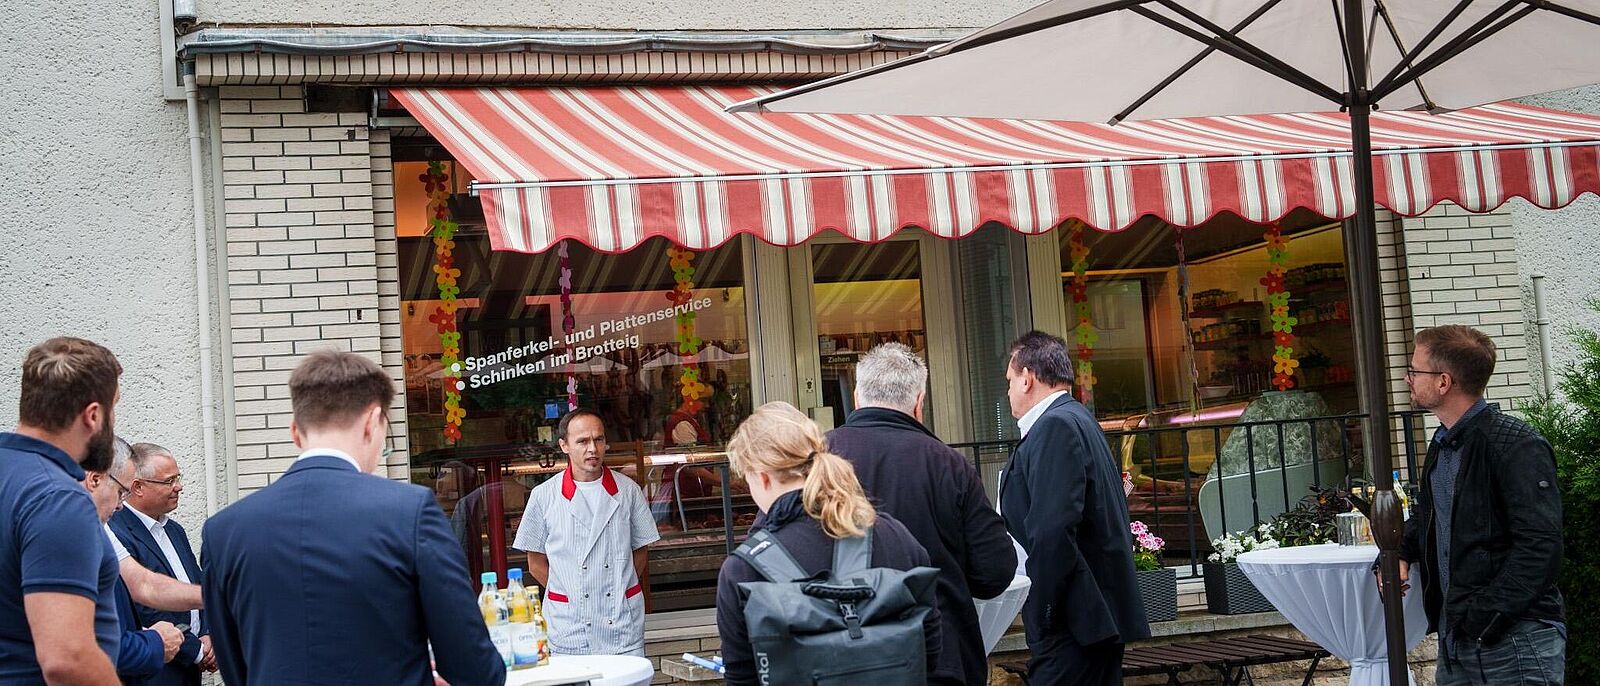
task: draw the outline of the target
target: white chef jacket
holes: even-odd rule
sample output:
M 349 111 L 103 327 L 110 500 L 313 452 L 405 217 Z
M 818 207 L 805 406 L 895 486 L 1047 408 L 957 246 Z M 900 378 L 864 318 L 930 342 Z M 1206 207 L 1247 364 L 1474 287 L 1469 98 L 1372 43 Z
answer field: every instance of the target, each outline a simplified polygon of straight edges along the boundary
M 632 561 L 633 551 L 661 539 L 642 490 L 631 480 L 606 469 L 600 482 L 610 497 L 596 518 L 582 500 L 569 468 L 558 477 L 550 479 L 532 490 L 512 547 L 519 550 L 546 554 L 550 568 L 544 614 L 550 626 L 549 638 L 553 653 L 575 655 L 608 654 L 644 655 L 644 614 L 642 588 Z

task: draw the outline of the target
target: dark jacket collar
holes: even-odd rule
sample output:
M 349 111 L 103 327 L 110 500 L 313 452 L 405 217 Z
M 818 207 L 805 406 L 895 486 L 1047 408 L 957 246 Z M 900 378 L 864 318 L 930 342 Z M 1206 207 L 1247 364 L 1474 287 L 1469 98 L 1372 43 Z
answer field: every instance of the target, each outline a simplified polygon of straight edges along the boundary
M 9 432 L 0 432 L 0 449 L 7 449 L 38 454 L 48 459 L 62 469 L 73 481 L 82 481 L 85 477 L 85 473 L 81 466 L 65 452 L 55 445 L 25 435 Z
M 937 438 L 926 427 L 911 416 L 903 412 L 889 408 L 873 407 L 864 407 L 850 413 L 844 426 L 858 428 L 887 428 L 916 431 Z
M 1457 447 L 1472 427 L 1477 425 L 1480 419 L 1485 419 L 1493 414 L 1485 399 L 1479 398 L 1462 416 L 1453 427 L 1447 428 L 1441 426 L 1436 430 L 1432 442 L 1447 446 L 1453 449 Z
M 295 461 L 285 473 L 285 476 L 303 471 L 315 469 L 332 469 L 360 473 L 355 467 L 342 458 L 332 455 L 309 455 Z

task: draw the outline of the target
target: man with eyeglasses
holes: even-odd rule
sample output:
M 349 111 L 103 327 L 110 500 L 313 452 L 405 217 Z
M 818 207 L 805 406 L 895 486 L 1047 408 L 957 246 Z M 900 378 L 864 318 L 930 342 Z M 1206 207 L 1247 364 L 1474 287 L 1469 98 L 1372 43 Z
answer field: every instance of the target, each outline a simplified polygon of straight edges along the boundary
M 116 610 L 122 631 L 118 652 L 113 656 L 116 670 L 123 686 L 143 686 L 177 655 L 183 644 L 185 634 L 171 621 L 159 621 L 146 625 L 140 622 L 127 586 L 119 577 L 114 590 Z M 109 468 L 103 472 L 87 471 L 83 484 L 90 494 L 101 522 L 108 522 L 115 513 L 123 510 L 129 493 L 127 484 L 133 482 L 132 451 L 126 441 L 119 437 L 114 440 L 113 460 Z M 114 549 L 119 564 L 129 558 L 128 552 L 115 537 L 107 524 L 104 534 Z
M 125 506 L 112 515 L 109 526 L 134 559 L 150 570 L 187 584 L 200 581 L 200 570 L 184 527 L 168 516 L 178 508 L 183 488 L 182 477 L 175 459 L 169 450 L 150 442 L 131 445 L 132 478 Z M 151 686 L 199 686 L 202 672 L 214 670 L 214 657 L 200 611 L 170 612 L 136 603 L 134 609 L 141 624 L 148 625 L 163 621 L 186 627 L 182 649 L 162 670 L 147 682 Z
M 1415 337 L 1415 350 L 1405 376 L 1413 406 L 1430 411 L 1441 423 L 1430 444 L 1419 485 L 1418 504 L 1405 527 L 1400 580 L 1419 579 L 1430 630 L 1439 633 L 1436 681 L 1442 686 L 1487 683 L 1562 684 L 1566 638 L 1562 598 L 1555 584 L 1562 554 L 1562 509 L 1552 446 L 1527 424 L 1488 405 L 1482 394 L 1495 368 L 1496 346 L 1485 334 L 1465 326 L 1449 325 L 1421 330 Z

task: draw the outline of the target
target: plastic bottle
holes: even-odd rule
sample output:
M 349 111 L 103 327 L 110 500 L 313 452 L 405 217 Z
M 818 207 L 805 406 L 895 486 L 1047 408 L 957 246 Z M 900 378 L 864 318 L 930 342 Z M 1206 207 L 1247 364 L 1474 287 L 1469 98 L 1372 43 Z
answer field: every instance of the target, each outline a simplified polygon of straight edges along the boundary
M 527 593 L 522 584 L 522 570 L 518 568 L 508 569 L 508 585 L 504 593 L 509 613 L 509 625 L 511 634 L 512 668 L 521 670 L 547 664 L 547 635 L 533 619 L 534 615 Z
M 505 602 L 497 589 L 497 574 L 491 571 L 481 573 L 482 588 L 479 598 L 480 611 L 488 629 L 490 637 L 506 666 L 510 667 L 513 663 L 510 629 L 508 622 L 509 611 Z

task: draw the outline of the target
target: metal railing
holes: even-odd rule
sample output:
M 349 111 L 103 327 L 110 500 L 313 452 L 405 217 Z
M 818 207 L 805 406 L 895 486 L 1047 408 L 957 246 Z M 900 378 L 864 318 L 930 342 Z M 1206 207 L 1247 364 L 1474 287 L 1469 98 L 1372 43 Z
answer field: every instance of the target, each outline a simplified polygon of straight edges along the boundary
M 1143 521 L 1168 542 L 1162 562 L 1180 569 L 1180 576 L 1198 576 L 1213 537 L 1263 524 L 1312 493 L 1310 488 L 1292 488 L 1291 470 L 1309 472 L 1309 487 L 1322 488 L 1336 486 L 1349 493 L 1356 480 L 1366 480 L 1364 457 L 1361 449 L 1363 413 L 1290 419 L 1201 425 L 1126 429 L 1104 432 L 1113 457 L 1122 459 L 1124 470 L 1140 474 L 1129 497 L 1131 518 Z M 1404 481 L 1418 475 L 1426 447 L 1420 411 L 1393 413 L 1393 437 L 1404 462 L 1397 465 Z M 1016 440 L 952 443 L 974 465 L 993 499 L 996 486 L 991 480 L 1009 458 Z M 1215 482 L 1216 522 L 1208 532 L 1203 511 L 1202 487 Z M 1248 491 L 1249 517 L 1227 512 L 1231 500 L 1237 509 L 1244 498 L 1230 499 L 1229 491 Z M 1195 450 L 1196 443 L 1210 446 L 1210 454 Z M 1304 449 L 1291 450 L 1297 433 Z M 1324 473 L 1337 473 L 1339 478 L 1324 480 Z

